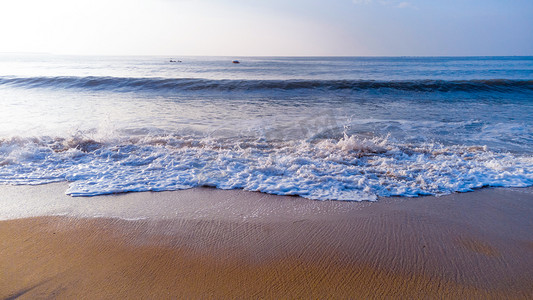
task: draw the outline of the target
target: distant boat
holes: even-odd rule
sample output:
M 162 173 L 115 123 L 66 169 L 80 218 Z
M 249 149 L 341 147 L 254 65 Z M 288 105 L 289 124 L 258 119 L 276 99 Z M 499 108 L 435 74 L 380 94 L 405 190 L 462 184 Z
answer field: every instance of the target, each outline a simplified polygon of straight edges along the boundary
M 178 62 L 180 63 L 183 61 L 179 60 L 175 60 L 171 59 L 168 61 L 172 63 Z
M 233 60 L 232 63 L 237 64 L 241 63 L 237 60 Z

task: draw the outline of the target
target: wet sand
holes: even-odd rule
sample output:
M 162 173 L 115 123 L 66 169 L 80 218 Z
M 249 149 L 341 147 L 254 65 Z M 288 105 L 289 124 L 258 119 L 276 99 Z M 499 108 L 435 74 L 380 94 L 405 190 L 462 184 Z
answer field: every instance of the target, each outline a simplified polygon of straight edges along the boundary
M 322 202 L 293 197 L 282 197 L 242 191 L 224 191 L 206 188 L 160 193 L 137 193 L 86 198 L 64 197 L 65 183 L 40 186 L 0 186 L 0 204 L 18 202 L 19 206 L 7 208 L 0 225 L 0 298 L 153 298 L 432 298 L 527 299 L 533 296 L 533 189 L 483 189 L 476 192 L 435 197 L 381 199 L 374 203 Z M 29 218 L 20 218 L 37 203 L 55 208 Z M 69 201 L 67 206 L 58 207 L 55 203 Z M 143 211 L 148 218 L 141 218 Z

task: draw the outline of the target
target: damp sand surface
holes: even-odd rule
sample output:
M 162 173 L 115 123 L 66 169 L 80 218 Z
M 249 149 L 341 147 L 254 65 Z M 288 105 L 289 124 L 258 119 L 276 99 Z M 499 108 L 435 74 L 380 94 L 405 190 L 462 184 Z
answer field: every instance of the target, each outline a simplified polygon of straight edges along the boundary
M 39 298 L 269 298 L 436 298 L 525 299 L 533 296 L 533 188 L 493 188 L 439 197 L 399 198 L 383 198 L 375 202 L 314 201 L 297 197 L 275 196 L 252 192 L 203 188 L 171 192 L 151 192 L 80 198 L 64 196 L 65 183 L 37 186 L 0 186 L 1 198 L 18 203 L 29 211 L 38 203 L 42 206 L 72 199 L 65 206 L 29 217 L 5 218 L 0 224 L 0 298 L 34 299 Z M 81 213 L 90 201 L 93 205 L 89 215 Z

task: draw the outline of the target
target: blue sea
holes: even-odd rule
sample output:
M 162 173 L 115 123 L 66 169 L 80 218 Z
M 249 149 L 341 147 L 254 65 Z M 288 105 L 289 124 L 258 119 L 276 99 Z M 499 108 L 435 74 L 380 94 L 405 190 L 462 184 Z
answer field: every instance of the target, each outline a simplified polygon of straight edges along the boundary
M 69 181 L 68 195 L 89 196 L 124 192 L 176 190 L 207 186 L 223 189 L 242 189 L 280 195 L 295 195 L 318 200 L 372 201 L 383 196 L 441 195 L 487 187 L 525 187 L 533 185 L 533 57 L 145 57 L 98 57 L 1 54 L 0 59 L 0 184 L 30 185 Z

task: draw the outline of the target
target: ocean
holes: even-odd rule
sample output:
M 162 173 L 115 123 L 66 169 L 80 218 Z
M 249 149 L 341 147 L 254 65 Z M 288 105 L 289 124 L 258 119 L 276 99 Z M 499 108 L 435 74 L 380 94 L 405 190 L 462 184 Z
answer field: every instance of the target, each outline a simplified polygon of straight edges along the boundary
M 0 184 L 30 185 L 69 181 L 68 196 L 87 196 L 129 192 L 179 190 L 202 186 L 224 189 L 242 189 L 280 195 L 295 195 L 317 200 L 373 201 L 379 197 L 437 195 L 470 191 L 484 187 L 525 187 L 533 185 L 533 57 L 172 57 L 132 57 L 99 57 L 1 54 L 0 59 Z

